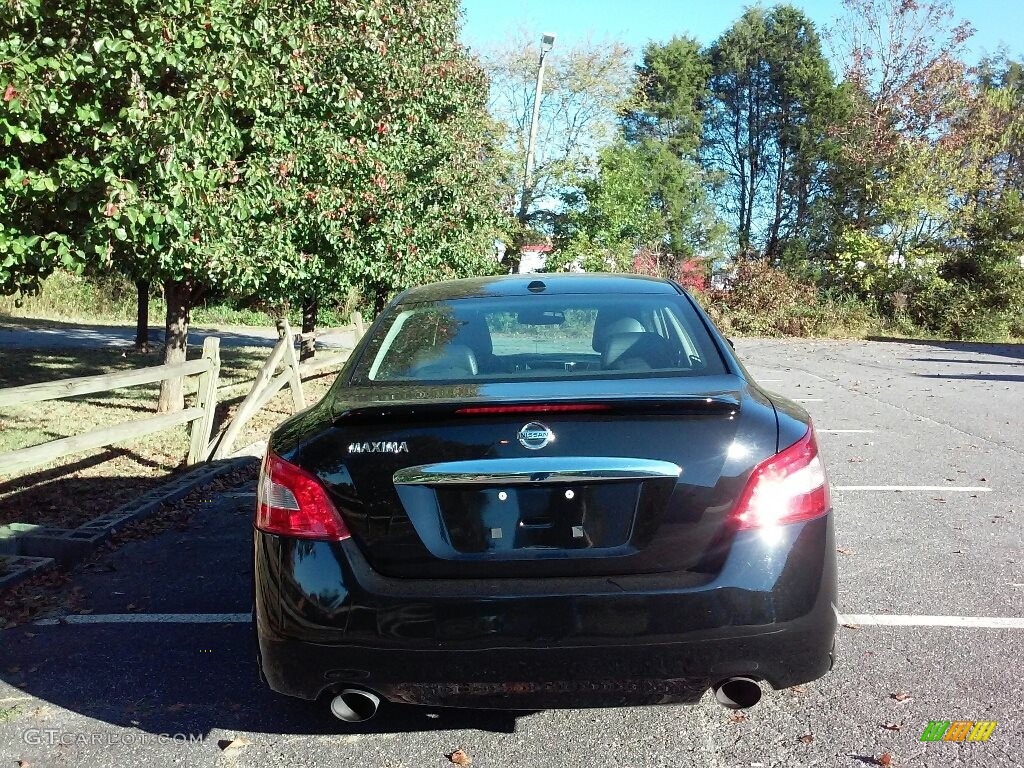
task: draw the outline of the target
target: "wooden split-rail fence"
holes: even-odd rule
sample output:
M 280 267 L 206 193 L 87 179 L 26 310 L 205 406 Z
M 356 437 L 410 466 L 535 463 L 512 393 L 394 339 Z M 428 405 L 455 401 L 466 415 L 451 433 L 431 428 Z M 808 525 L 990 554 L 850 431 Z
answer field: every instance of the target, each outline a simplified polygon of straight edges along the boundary
M 286 319 L 277 323 L 279 339 L 236 412 L 217 434 L 213 434 L 221 363 L 218 337 L 208 337 L 204 340 L 201 358 L 176 364 L 165 364 L 127 371 L 65 379 L 0 389 L 0 408 L 109 391 L 182 377 L 198 376 L 197 392 L 194 404 L 180 411 L 136 419 L 0 454 L 0 476 L 6 476 L 51 463 L 61 458 L 128 441 L 185 424 L 190 424 L 190 442 L 187 460 L 189 465 L 230 456 L 245 424 L 283 388 L 289 386 L 295 410 L 307 407 L 301 377 L 345 362 L 347 353 L 300 364 L 295 348 L 296 340 L 309 347 L 311 335 L 295 337 Z M 351 331 L 355 344 L 364 332 L 363 320 L 357 313 L 351 326 L 331 331 Z

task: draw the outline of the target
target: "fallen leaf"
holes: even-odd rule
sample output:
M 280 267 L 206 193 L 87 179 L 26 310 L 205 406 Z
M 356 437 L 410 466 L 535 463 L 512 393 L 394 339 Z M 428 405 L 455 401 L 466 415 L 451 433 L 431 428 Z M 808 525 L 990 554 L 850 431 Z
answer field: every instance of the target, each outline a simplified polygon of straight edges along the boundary
M 900 731 L 905 723 L 898 723 L 887 722 L 885 723 L 881 723 L 879 726 L 887 730 L 894 731 Z
M 464 750 L 460 748 L 447 755 L 448 759 L 453 763 L 457 765 L 464 766 L 471 765 L 472 759 Z
M 807 690 L 805 686 L 796 685 L 798 686 L 793 686 L 789 689 L 796 695 L 802 695 L 806 694 Z
M 849 548 L 841 546 L 836 547 L 836 552 L 847 555 L 851 555 L 855 554 L 855 551 Z
M 244 737 L 238 737 L 232 740 L 218 740 L 218 746 L 226 753 L 233 753 L 238 751 L 247 746 L 251 745 L 253 743 Z
M 735 711 L 730 714 L 729 718 L 730 722 L 734 723 L 738 723 L 743 722 L 747 720 L 747 716 L 743 712 Z
M 897 701 L 902 702 L 912 699 L 911 693 L 903 691 L 899 691 L 891 694 L 891 698 Z
M 877 761 L 878 765 L 883 766 L 890 766 L 892 762 L 891 754 L 886 752 L 879 757 Z
M 856 630 L 860 629 L 860 625 L 853 623 L 844 623 L 841 625 L 845 628 L 849 629 Z
M 798 740 L 802 743 L 807 744 L 812 743 L 814 738 L 812 733 L 807 733 L 800 736 Z

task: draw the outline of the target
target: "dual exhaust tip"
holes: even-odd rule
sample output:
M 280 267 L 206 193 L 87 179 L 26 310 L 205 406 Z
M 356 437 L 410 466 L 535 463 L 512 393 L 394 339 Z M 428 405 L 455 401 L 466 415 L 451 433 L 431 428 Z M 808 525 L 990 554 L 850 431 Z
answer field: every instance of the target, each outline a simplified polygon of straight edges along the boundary
M 761 700 L 761 689 L 759 684 L 756 680 L 746 677 L 731 677 L 714 685 L 713 690 L 716 701 L 724 707 L 735 710 L 753 707 Z
M 380 696 L 364 689 L 348 688 L 342 690 L 333 697 L 330 702 L 331 713 L 340 720 L 349 723 L 365 722 L 375 716 L 380 706 Z M 733 677 L 722 681 L 712 687 L 716 701 L 724 707 L 735 710 L 750 708 L 757 704 L 761 697 L 761 687 L 755 679 L 744 677 Z
M 376 714 L 380 704 L 379 696 L 369 691 L 361 689 L 349 688 L 342 690 L 333 697 L 330 702 L 330 711 L 338 719 L 348 723 L 359 723 L 369 720 Z

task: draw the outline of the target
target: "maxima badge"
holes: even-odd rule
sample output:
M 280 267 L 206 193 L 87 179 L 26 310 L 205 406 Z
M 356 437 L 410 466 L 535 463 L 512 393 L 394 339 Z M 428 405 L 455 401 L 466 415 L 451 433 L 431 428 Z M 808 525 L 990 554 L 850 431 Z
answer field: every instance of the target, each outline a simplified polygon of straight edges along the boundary
M 555 439 L 554 433 L 545 425 L 539 422 L 530 422 L 523 427 L 517 435 L 519 442 L 526 448 L 530 450 L 539 450 L 545 447 Z

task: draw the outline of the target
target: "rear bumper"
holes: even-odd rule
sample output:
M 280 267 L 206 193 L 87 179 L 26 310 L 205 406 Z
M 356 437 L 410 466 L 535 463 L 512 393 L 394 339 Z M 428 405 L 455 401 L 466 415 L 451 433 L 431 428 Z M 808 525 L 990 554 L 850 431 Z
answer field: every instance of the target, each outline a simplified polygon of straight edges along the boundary
M 372 689 L 391 701 L 440 706 L 523 708 L 577 707 L 697 701 L 710 686 L 733 675 L 751 676 L 779 689 L 816 679 L 831 669 L 836 620 L 836 571 L 831 517 L 783 528 L 774 542 L 753 531 L 737 535 L 723 569 L 712 577 L 688 574 L 572 579 L 461 581 L 389 579 L 371 570 L 353 543 L 300 542 L 256 532 L 256 628 L 262 671 L 270 687 L 283 694 L 310 699 L 337 688 L 354 685 Z

